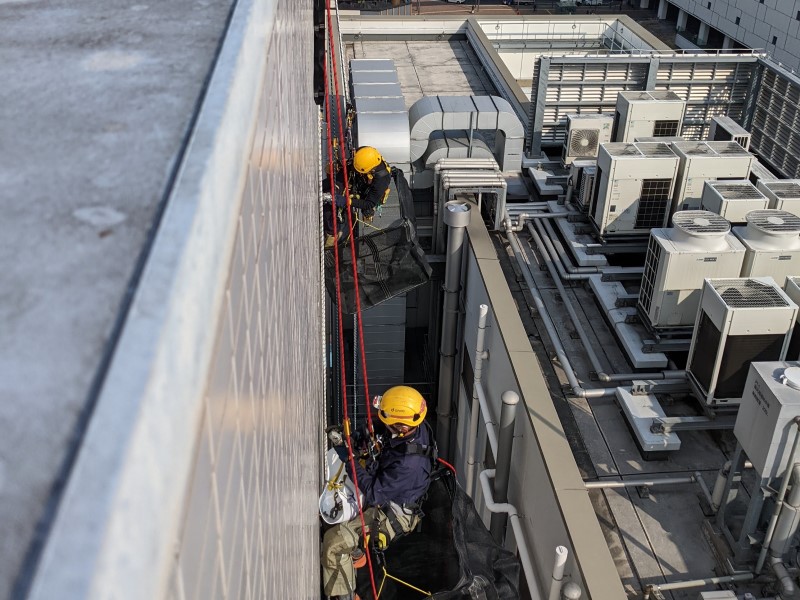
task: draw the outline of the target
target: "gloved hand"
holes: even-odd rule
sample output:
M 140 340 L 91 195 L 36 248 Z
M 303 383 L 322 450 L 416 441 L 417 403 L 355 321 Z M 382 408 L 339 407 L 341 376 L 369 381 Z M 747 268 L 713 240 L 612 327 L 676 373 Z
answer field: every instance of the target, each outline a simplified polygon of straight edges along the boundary
M 332 448 L 336 451 L 338 457 L 343 463 L 347 463 L 349 459 L 348 451 L 346 445 L 342 444 L 343 445 L 338 445 Z

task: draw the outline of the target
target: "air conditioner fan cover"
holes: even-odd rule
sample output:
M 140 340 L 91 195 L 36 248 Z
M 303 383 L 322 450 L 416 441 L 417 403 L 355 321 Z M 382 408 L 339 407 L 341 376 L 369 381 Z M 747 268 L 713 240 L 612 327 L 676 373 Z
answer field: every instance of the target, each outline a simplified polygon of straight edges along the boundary
M 710 280 L 711 285 L 728 307 L 735 308 L 756 308 L 760 309 L 785 307 L 789 305 L 776 287 L 767 283 L 753 279 L 740 278 L 738 279 L 726 279 Z
M 800 198 L 800 184 L 793 182 L 783 182 L 778 181 L 774 182 L 765 182 L 763 185 L 778 198 Z
M 719 215 L 710 211 L 702 210 L 689 210 L 685 211 L 678 211 L 673 216 L 673 227 L 682 231 L 690 236 L 699 237 L 720 237 L 730 232 L 731 227 L 729 222 Z
M 681 144 L 679 147 L 684 154 L 688 156 L 706 156 L 715 154 L 711 148 L 707 144 L 703 142 L 699 142 L 692 145 L 685 144 Z
M 643 155 L 650 157 L 676 156 L 675 155 L 668 145 L 664 143 L 644 143 L 640 145 L 637 145 L 637 147 Z
M 711 185 L 721 197 L 727 200 L 763 200 L 764 196 L 748 181 L 741 183 L 711 183 Z
M 569 154 L 573 156 L 596 156 L 599 142 L 599 132 L 595 129 L 577 129 L 570 132 L 569 147 Z
M 612 146 L 608 145 L 604 146 L 611 157 L 634 156 L 642 156 L 642 154 L 634 144 L 615 144 Z
M 773 235 L 800 235 L 800 217 L 797 216 L 787 211 L 768 209 L 766 210 L 756 210 L 748 212 L 745 217 L 747 224 L 762 232 Z

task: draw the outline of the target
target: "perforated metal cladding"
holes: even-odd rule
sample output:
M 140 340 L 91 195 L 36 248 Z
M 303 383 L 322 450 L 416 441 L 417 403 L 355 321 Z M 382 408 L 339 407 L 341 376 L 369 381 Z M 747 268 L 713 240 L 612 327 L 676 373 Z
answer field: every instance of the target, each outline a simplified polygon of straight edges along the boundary
M 797 127 L 797 120 L 800 113 L 800 83 L 795 75 L 790 79 L 769 67 L 767 62 L 756 95 L 752 124 L 749 128 L 752 134 L 751 146 L 753 150 L 762 156 L 764 161 L 773 166 L 785 177 L 800 177 L 800 134 Z
M 775 287 L 752 279 L 730 279 L 728 280 L 711 280 L 711 285 L 728 306 L 735 308 L 768 308 L 789 306 Z
M 263 52 L 268 53 L 257 115 L 250 116 L 255 126 L 250 158 L 247 164 L 241 211 L 214 357 L 207 385 L 205 413 L 197 437 L 194 468 L 186 500 L 181 537 L 177 546 L 171 587 L 175 600 L 319 598 L 319 539 L 317 507 L 319 471 L 318 430 L 324 399 L 321 338 L 317 115 L 312 96 L 312 21 L 310 0 L 264 0 L 273 5 L 272 20 L 264 23 Z

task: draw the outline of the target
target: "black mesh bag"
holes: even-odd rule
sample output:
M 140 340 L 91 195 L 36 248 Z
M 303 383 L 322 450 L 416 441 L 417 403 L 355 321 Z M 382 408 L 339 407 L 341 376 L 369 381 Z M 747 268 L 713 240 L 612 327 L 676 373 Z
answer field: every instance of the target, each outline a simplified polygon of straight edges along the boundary
M 382 566 L 373 561 L 376 586 L 384 585 L 380 595 L 381 600 L 421 600 L 425 598 L 436 600 L 519 600 L 518 584 L 520 565 L 515 555 L 497 545 L 483 524 L 472 501 L 457 483 L 451 472 L 447 471 L 432 483 L 422 508 L 425 514 L 420 529 L 392 541 L 383 555 L 386 571 L 392 576 L 432 595 L 426 596 L 389 578 L 384 579 Z M 367 567 L 358 570 L 358 593 L 364 600 L 373 598 Z

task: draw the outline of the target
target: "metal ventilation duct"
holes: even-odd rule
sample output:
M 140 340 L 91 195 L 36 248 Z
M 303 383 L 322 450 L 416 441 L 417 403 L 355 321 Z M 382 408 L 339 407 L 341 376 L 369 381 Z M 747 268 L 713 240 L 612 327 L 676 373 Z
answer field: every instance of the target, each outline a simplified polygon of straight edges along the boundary
M 412 106 L 409 112 L 411 146 L 410 157 L 412 162 L 421 159 L 428 149 L 431 137 L 434 132 L 454 130 L 490 130 L 495 132 L 495 142 L 494 155 L 498 162 L 502 171 L 519 171 L 523 154 L 524 132 L 523 126 L 510 104 L 504 99 L 494 96 L 429 96 L 421 99 Z
M 368 145 L 377 148 L 388 163 L 399 167 L 407 173 L 410 171 L 409 120 L 394 61 L 390 59 L 356 59 L 350 61 L 350 71 L 353 103 L 356 113 L 356 137 L 358 146 Z

